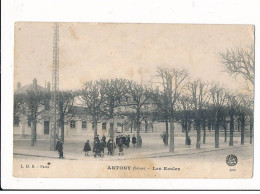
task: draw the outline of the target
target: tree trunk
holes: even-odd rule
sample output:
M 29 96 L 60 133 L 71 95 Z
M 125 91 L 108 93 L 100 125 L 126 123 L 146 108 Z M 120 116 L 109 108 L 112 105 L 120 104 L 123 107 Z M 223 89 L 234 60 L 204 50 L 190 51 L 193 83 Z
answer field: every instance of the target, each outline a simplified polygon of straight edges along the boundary
M 253 142 L 253 125 L 254 121 L 253 120 L 253 116 L 250 116 L 250 144 L 254 143 Z
M 181 121 L 182 129 L 182 133 L 185 133 L 185 121 L 183 120 Z
M 233 114 L 230 114 L 230 137 L 229 146 L 233 146 L 233 138 L 234 124 L 234 118 Z
M 208 120 L 208 131 L 211 131 L 211 122 L 212 121 Z
M 60 117 L 61 129 L 61 137 L 63 144 L 65 142 L 65 138 L 64 135 L 65 137 L 64 132 L 64 114 L 61 113 Z
M 148 130 L 148 126 L 147 117 L 145 120 L 145 131 L 147 134 Z
M 31 146 L 34 146 L 35 145 L 34 136 L 34 126 L 35 125 L 31 124 Z
M 94 121 L 94 139 L 97 135 L 97 121 Z
M 112 155 L 114 155 L 114 124 L 115 123 L 111 122 L 109 128 L 109 135 L 112 140 L 113 144 L 112 149 Z
M 203 144 L 207 143 L 206 142 L 206 122 L 204 117 L 203 119 Z
M 246 115 L 242 114 L 241 119 L 241 145 L 244 145 L 244 135 L 245 121 L 245 116 Z
M 165 145 L 168 145 L 168 143 L 169 131 L 168 120 L 167 118 L 165 122 L 166 126 L 166 138 Z
M 188 122 L 186 119 L 185 124 L 185 145 L 188 145 L 188 141 L 187 143 L 188 137 Z
M 131 125 L 130 123 L 131 130 L 131 134 L 133 131 L 132 132 L 133 127 L 133 120 L 131 116 Z
M 37 142 L 37 122 L 36 121 L 33 123 L 34 127 L 34 141 Z
M 137 148 L 140 148 L 141 147 L 140 136 L 140 129 L 141 125 L 140 118 L 141 120 L 140 116 L 141 118 L 140 111 L 138 108 L 137 113 Z
M 224 134 L 224 142 L 227 142 L 227 130 L 226 121 L 225 118 L 223 122 Z
M 174 122 L 172 114 L 170 117 L 170 141 L 169 152 L 174 152 Z
M 237 118 L 237 129 L 239 133 L 240 131 L 240 118 Z
M 188 122 L 188 132 L 192 131 L 191 130 L 191 127 L 192 123 L 190 119 Z
M 138 122 L 137 125 L 137 148 L 140 148 L 141 147 L 140 136 L 140 122 Z
M 200 145 L 201 133 L 200 124 L 200 120 L 198 119 L 196 119 L 195 124 L 196 126 L 197 136 L 196 149 L 200 149 Z
M 153 132 L 153 122 L 152 120 L 151 124 L 152 134 Z
M 215 131 L 215 148 L 219 148 L 219 114 L 217 110 L 216 115 L 216 120 L 214 129 Z

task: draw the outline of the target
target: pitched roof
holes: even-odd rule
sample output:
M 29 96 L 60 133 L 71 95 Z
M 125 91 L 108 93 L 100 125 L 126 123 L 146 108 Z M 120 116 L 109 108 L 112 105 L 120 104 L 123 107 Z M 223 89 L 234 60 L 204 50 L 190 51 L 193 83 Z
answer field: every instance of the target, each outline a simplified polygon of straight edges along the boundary
M 71 113 L 74 115 L 88 115 L 87 112 L 87 108 L 85 107 L 77 106 L 73 106 L 72 110 L 71 108 Z
M 26 85 L 22 87 L 16 89 L 15 92 L 16 93 L 26 93 L 28 91 L 39 91 L 46 92 L 50 91 L 48 89 L 43 87 L 39 85 L 37 85 L 36 89 L 33 84 L 29 84 L 27 85 Z

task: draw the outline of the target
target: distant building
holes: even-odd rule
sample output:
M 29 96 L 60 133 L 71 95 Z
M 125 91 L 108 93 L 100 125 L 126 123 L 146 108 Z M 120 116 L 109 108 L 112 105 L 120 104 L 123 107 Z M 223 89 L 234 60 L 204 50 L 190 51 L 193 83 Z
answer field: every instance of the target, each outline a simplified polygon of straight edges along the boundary
M 136 126 L 131 116 L 134 112 L 133 111 L 135 110 L 130 107 L 135 105 L 134 104 L 130 96 L 126 96 L 120 100 L 120 104 L 117 104 L 115 111 L 119 116 L 115 116 L 113 120 L 108 120 L 104 119 L 99 121 L 97 125 L 97 131 L 99 135 L 106 134 L 104 135 L 109 135 L 109 131 L 110 123 L 113 122 L 114 124 L 114 133 L 136 133 Z M 65 137 L 79 136 L 90 135 L 94 133 L 94 125 L 91 121 L 90 116 L 86 112 L 86 107 L 74 106 L 72 110 L 72 113 L 65 118 L 65 122 L 64 131 Z M 37 129 L 36 133 L 38 138 L 49 138 L 49 134 L 51 129 L 51 109 L 45 110 L 44 114 L 40 114 L 40 120 L 37 124 Z M 14 118 L 14 136 L 21 137 L 30 137 L 31 133 L 31 128 L 32 126 L 31 121 L 26 118 L 27 117 L 22 115 L 18 118 Z M 155 121 L 149 115 L 146 120 L 143 120 L 141 124 L 141 133 L 147 132 L 162 133 L 165 129 L 165 122 Z M 35 91 L 50 92 L 50 84 L 48 81 L 46 87 L 43 87 L 37 84 L 37 80 L 34 78 L 32 84 L 22 86 L 20 82 L 17 83 L 17 88 L 14 93 L 25 93 L 28 91 Z M 151 103 L 147 103 L 142 110 L 143 112 L 150 113 L 155 110 Z M 176 124 L 177 130 L 180 130 L 180 126 Z M 59 136 L 61 131 L 60 124 L 59 126 Z

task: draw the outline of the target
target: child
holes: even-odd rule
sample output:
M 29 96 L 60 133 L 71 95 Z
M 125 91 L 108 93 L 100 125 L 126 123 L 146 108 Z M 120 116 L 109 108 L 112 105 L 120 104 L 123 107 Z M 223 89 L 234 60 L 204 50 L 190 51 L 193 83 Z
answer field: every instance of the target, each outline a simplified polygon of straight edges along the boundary
M 85 152 L 85 156 L 89 156 L 88 153 L 90 150 L 91 152 L 91 148 L 89 142 L 89 141 L 88 139 L 86 143 L 85 143 L 83 151 Z

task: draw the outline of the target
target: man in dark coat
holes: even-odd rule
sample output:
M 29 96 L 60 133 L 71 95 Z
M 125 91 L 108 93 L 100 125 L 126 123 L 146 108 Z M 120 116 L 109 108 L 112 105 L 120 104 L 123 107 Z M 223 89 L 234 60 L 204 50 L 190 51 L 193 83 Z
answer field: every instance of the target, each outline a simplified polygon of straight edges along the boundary
M 166 139 L 167 141 L 166 134 L 163 134 L 163 141 L 165 145 L 166 143 Z
M 60 159 L 64 158 L 63 155 L 63 144 L 61 140 L 62 139 L 58 139 L 56 146 L 56 151 L 57 149 L 59 153 L 59 157 Z
M 118 136 L 116 136 L 116 145 L 120 144 L 119 143 L 120 137 Z
M 119 156 L 122 155 L 123 155 L 123 142 L 121 138 L 119 141 L 118 148 L 119 146 Z
M 85 157 L 87 155 L 88 157 L 88 152 L 91 151 L 91 147 L 90 146 L 89 141 L 88 139 L 86 143 L 85 143 L 83 151 L 85 152 Z
M 127 134 L 126 140 L 126 144 L 125 144 L 128 149 L 130 141 L 130 136 L 128 135 Z
M 189 147 L 190 149 L 191 143 L 191 139 L 189 135 L 187 139 L 187 144 Z
M 141 148 L 142 144 L 142 139 L 140 135 L 138 138 L 138 140 Z
M 103 133 L 102 140 L 106 142 L 106 137 Z
M 110 138 L 107 143 L 108 151 L 108 155 L 113 155 L 113 149 L 115 148 L 113 141 L 113 140 L 114 139 Z M 114 145 L 114 148 L 113 147 Z
M 99 145 L 100 147 L 101 158 L 102 157 L 104 157 L 104 148 L 106 147 L 106 143 L 105 140 L 102 139 Z
M 132 138 L 132 143 L 135 148 L 135 146 L 136 142 L 137 143 L 135 135 L 135 133 Z
M 124 134 L 121 139 L 122 139 L 123 146 L 124 145 L 126 145 L 126 136 Z
M 93 150 L 95 159 L 97 155 L 101 156 L 100 151 L 101 153 L 100 147 L 100 143 L 99 139 L 96 139 L 94 142 Z

